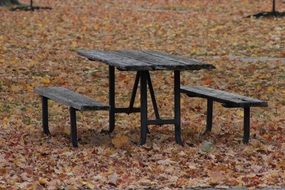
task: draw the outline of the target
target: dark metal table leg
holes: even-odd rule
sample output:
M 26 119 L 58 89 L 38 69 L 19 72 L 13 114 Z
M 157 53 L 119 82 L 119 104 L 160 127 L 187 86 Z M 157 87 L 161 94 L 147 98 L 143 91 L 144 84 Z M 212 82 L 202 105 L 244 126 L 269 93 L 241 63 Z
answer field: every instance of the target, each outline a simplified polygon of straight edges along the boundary
M 50 135 L 50 133 L 48 123 L 48 98 L 42 96 L 42 119 L 43 131 L 45 134 Z
M 141 75 L 139 71 L 138 71 L 136 75 L 136 77 L 132 92 L 131 97 L 129 108 L 129 113 L 131 113 L 134 106 L 134 104 L 139 83 Z M 147 79 L 149 87 L 152 100 L 153 106 L 157 119 L 159 119 L 159 115 L 156 102 L 153 89 L 151 82 L 150 76 L 148 71 L 147 70 L 148 77 L 147 75 Z M 148 126 L 147 127 L 147 133 L 149 134 L 150 132 Z
M 78 147 L 77 137 L 77 133 L 76 118 L 76 109 L 75 109 L 71 107 L 69 108 L 70 112 L 70 118 L 71 128 L 71 132 L 70 134 L 73 147 Z
M 181 123 L 180 106 L 180 71 L 175 70 L 174 73 L 174 108 L 175 114 L 174 112 L 175 126 L 175 139 L 177 144 L 183 145 L 183 143 L 181 139 Z
M 243 143 L 246 144 L 249 142 L 250 134 L 250 107 L 244 107 L 244 132 Z
M 154 91 L 151 80 L 150 75 L 148 70 L 147 73 L 147 84 L 149 88 L 150 93 L 153 106 L 153 108 L 155 113 L 156 119 L 160 119 L 160 117 L 156 100 Z M 129 113 L 131 113 L 133 108 L 135 99 L 138 86 L 138 85 L 140 78 L 140 72 L 137 72 L 134 84 L 132 91 L 131 98 L 129 106 Z
M 140 74 L 141 75 L 140 86 L 141 98 L 140 96 L 141 108 L 141 136 L 140 145 L 144 145 L 146 143 L 147 133 L 147 72 L 145 71 L 141 71 Z
M 115 70 L 113 66 L 109 66 L 109 133 L 110 133 L 114 130 L 115 126 Z

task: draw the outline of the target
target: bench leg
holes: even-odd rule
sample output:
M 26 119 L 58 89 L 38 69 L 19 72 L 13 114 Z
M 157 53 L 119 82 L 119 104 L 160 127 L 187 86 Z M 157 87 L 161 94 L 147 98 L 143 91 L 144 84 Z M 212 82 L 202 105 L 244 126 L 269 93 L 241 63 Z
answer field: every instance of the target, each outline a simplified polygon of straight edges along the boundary
M 207 120 L 206 129 L 204 133 L 205 134 L 209 132 L 211 132 L 212 128 L 212 124 L 213 112 L 213 100 L 211 99 L 207 99 Z
M 69 108 L 70 112 L 70 118 L 71 128 L 71 132 L 70 134 L 73 147 L 78 147 L 77 137 L 77 133 L 76 118 L 76 109 L 75 109 L 71 107 Z
M 115 70 L 113 66 L 109 66 L 109 133 L 112 133 L 115 128 Z
M 250 107 L 244 107 L 244 130 L 243 143 L 246 144 L 249 142 L 250 134 Z
M 181 113 L 180 106 L 180 71 L 176 70 L 174 72 L 174 109 L 175 129 L 175 137 L 176 143 L 183 146 L 183 142 L 181 138 L 181 116 L 180 111 Z
M 48 123 L 48 98 L 42 96 L 42 121 L 43 131 L 46 135 L 50 135 L 50 133 Z

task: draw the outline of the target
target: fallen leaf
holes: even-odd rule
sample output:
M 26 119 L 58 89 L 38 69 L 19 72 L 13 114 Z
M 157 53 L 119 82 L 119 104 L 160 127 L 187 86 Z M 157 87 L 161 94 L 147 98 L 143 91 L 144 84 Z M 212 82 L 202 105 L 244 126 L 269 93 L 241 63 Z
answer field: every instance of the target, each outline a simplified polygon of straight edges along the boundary
M 116 185 L 118 180 L 118 176 L 116 172 L 108 176 L 108 179 L 109 183 Z
M 125 146 L 129 144 L 129 138 L 127 136 L 123 135 L 119 135 L 115 136 L 112 140 L 112 144 L 117 148 L 123 148 L 121 147 Z
M 213 151 L 214 147 L 212 142 L 206 141 L 204 141 L 200 146 L 200 151 L 203 153 L 208 153 L 212 151 Z

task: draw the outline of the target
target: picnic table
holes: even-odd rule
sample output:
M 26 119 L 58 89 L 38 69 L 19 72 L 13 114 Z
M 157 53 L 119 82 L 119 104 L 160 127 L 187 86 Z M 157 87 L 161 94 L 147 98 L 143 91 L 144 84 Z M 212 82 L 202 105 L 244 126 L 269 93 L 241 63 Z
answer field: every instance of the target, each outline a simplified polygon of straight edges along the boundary
M 163 53 L 152 51 L 109 51 L 87 50 L 78 50 L 77 53 L 82 56 L 92 61 L 99 61 L 109 66 L 109 132 L 113 131 L 115 127 L 115 113 L 140 113 L 141 127 L 140 145 L 146 144 L 146 140 L 148 131 L 148 125 L 152 125 L 175 124 L 175 137 L 176 143 L 182 145 L 181 133 L 180 102 L 180 72 L 187 70 L 214 69 L 213 65 L 205 63 L 195 60 Z M 168 70 L 174 72 L 174 118 L 165 119 L 161 118 L 159 112 L 150 75 L 150 71 L 154 71 L 156 70 Z M 116 107 L 115 102 L 115 67 L 120 71 L 136 71 L 136 76 L 133 87 L 130 100 L 129 107 L 125 108 L 120 107 Z M 148 119 L 147 98 L 147 90 L 149 89 L 155 115 L 156 119 Z M 140 107 L 135 109 L 134 104 L 139 82 L 140 84 Z

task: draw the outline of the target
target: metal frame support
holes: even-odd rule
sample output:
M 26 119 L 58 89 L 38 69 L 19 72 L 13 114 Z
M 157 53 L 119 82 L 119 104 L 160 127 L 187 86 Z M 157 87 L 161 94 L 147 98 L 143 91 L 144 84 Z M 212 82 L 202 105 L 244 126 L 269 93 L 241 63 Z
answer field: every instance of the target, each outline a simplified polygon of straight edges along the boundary
M 110 133 L 114 130 L 115 126 L 115 70 L 113 66 L 109 66 L 109 133 Z
M 46 135 L 50 135 L 48 120 L 48 98 L 47 98 L 43 96 L 41 97 L 42 99 L 42 121 L 43 131 Z
M 180 71 L 176 70 L 174 72 L 174 111 L 175 129 L 175 139 L 177 144 L 182 145 L 183 145 L 183 143 L 181 137 L 181 118 L 180 111 L 181 113 L 180 106 Z
M 246 144 L 249 142 L 250 134 L 250 108 L 251 107 L 247 106 L 245 107 L 244 108 L 244 132 L 243 143 Z
M 70 134 L 71 140 L 73 147 L 78 147 L 77 134 L 76 116 L 76 109 L 75 109 L 72 107 L 69 108 L 70 114 L 70 121 L 71 129 Z
M 128 108 L 115 108 L 115 70 L 113 66 L 109 66 L 109 107 L 110 105 L 109 112 L 109 134 L 113 131 L 115 127 L 115 113 L 127 113 L 127 114 L 136 112 L 140 112 L 141 122 L 141 130 L 140 145 L 146 144 L 147 134 L 149 132 L 148 125 L 152 125 L 175 124 L 175 139 L 177 144 L 183 145 L 181 138 L 181 129 L 180 106 L 180 71 L 175 70 L 174 73 L 174 119 L 161 119 L 159 113 L 154 91 L 151 80 L 149 71 L 145 70 L 146 71 L 137 71 L 136 77 L 132 91 L 130 103 Z M 147 93 L 148 89 L 149 89 L 154 111 L 156 119 L 154 120 L 148 120 Z M 134 103 L 139 83 L 140 83 L 140 108 L 134 108 Z
M 205 135 L 207 132 L 211 132 L 212 128 L 213 111 L 213 100 L 209 98 L 207 100 L 207 118 L 206 129 L 204 133 Z
M 148 84 L 147 82 L 149 89 L 150 93 L 153 106 L 154 111 L 156 118 L 156 119 L 160 119 L 160 116 L 158 111 L 158 107 L 157 105 L 155 96 L 154 91 L 151 80 L 149 71 L 147 71 L 147 80 Z
M 147 76 L 147 85 L 149 89 L 151 98 L 154 111 L 156 118 L 156 119 L 160 119 L 160 117 L 157 104 L 156 101 L 154 90 L 152 84 L 150 75 L 149 71 L 145 71 Z M 132 91 L 128 114 L 134 112 L 135 112 L 134 107 L 133 107 L 136 95 L 137 90 L 141 75 L 139 71 L 138 71 L 136 75 L 135 81 L 134 84 Z
M 137 91 L 140 78 L 140 72 L 137 72 L 134 84 L 132 91 L 131 98 L 129 106 L 128 114 L 132 113 L 133 112 L 133 108 L 134 104 Z

